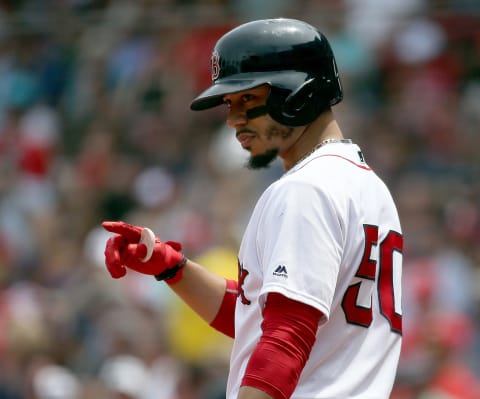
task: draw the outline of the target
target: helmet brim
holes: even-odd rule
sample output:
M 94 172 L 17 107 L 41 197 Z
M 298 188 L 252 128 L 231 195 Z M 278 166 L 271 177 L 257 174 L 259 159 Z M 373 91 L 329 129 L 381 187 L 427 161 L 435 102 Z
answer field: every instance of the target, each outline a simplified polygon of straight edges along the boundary
M 224 95 L 236 93 L 266 84 L 290 90 L 292 90 L 307 78 L 307 73 L 298 71 L 276 71 L 272 72 L 255 72 L 232 75 L 227 78 L 218 80 L 210 87 L 197 96 L 190 104 L 190 108 L 195 111 L 205 110 L 222 104 Z

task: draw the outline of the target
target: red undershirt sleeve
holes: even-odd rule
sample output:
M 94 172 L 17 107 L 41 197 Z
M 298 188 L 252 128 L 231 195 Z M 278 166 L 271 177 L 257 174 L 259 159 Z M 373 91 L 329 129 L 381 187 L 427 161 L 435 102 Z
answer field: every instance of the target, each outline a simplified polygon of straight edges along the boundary
M 323 314 L 318 310 L 308 305 L 290 299 L 278 293 L 269 293 L 267 299 L 263 313 L 262 335 L 249 360 L 241 385 L 257 388 L 269 394 L 275 399 L 288 399 L 293 392 L 298 382 L 301 373 L 307 361 L 314 343 L 319 322 Z
M 238 282 L 233 280 L 226 280 L 226 288 L 224 296 L 218 312 L 214 320 L 209 324 L 214 328 L 220 332 L 234 339 L 235 333 L 234 325 L 235 313 L 235 309 L 238 292 Z

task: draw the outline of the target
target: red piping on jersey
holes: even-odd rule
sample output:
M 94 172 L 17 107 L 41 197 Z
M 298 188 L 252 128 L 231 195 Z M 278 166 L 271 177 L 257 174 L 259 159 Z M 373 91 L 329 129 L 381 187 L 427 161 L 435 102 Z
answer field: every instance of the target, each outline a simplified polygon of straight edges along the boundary
M 335 157 L 340 158 L 347 161 L 356 166 L 360 168 L 365 170 L 369 171 L 373 170 L 370 167 L 359 164 L 349 159 L 339 155 L 333 154 L 323 154 L 325 155 L 320 155 L 313 158 L 297 169 L 298 170 L 302 168 L 314 160 L 321 157 Z

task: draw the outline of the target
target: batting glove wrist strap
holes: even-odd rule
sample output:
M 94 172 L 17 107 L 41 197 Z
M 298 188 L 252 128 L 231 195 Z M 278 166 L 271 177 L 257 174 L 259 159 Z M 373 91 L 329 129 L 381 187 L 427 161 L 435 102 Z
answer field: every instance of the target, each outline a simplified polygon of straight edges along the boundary
M 154 276 L 157 281 L 161 281 L 165 280 L 167 283 L 171 284 L 180 280 L 178 277 L 180 277 L 183 270 L 182 270 L 185 265 L 187 261 L 187 257 L 183 257 L 181 261 L 173 267 L 164 271 L 161 273 Z

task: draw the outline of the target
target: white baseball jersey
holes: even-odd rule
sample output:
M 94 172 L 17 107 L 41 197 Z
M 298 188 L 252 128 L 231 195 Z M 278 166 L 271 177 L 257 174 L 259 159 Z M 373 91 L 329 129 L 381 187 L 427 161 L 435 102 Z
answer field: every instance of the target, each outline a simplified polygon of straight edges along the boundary
M 311 354 L 304 368 L 292 399 L 337 398 L 387 399 L 392 388 L 401 347 L 401 271 L 403 242 L 398 214 L 389 190 L 365 162 L 360 149 L 356 144 L 339 142 L 322 146 L 291 169 L 265 191 L 257 203 L 246 230 L 239 251 L 239 296 L 237 300 L 235 320 L 235 340 L 231 355 L 230 374 L 227 386 L 227 399 L 235 399 L 250 356 L 261 335 L 262 311 L 268 292 L 277 292 L 318 309 L 324 314 Z

